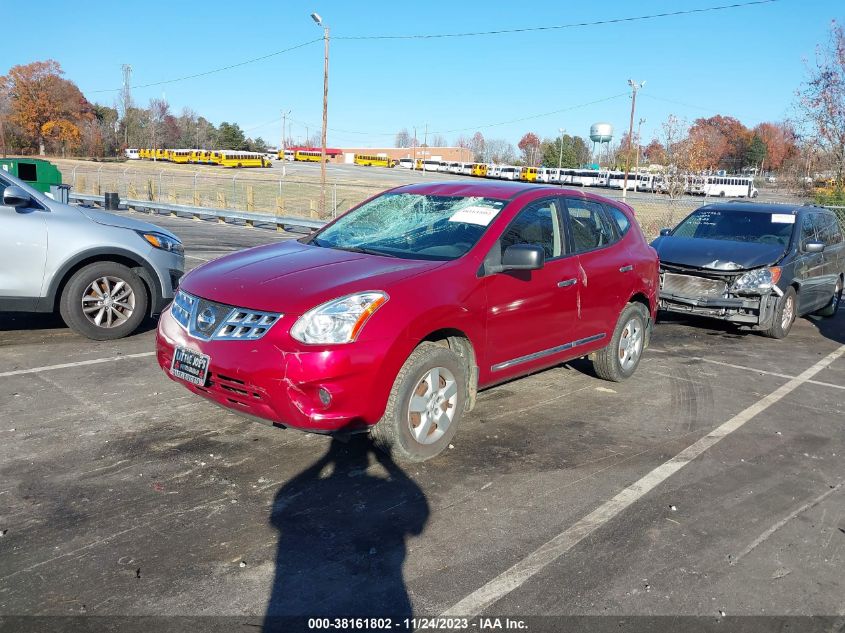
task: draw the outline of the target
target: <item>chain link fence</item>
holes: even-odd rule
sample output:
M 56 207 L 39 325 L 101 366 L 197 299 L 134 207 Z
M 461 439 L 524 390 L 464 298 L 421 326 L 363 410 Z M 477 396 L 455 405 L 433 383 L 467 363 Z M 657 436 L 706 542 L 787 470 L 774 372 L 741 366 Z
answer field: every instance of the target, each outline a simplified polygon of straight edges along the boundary
M 190 206 L 229 209 L 286 216 L 321 219 L 318 213 L 321 187 L 318 180 L 279 175 L 280 170 L 226 170 L 189 165 L 177 166 L 166 164 L 160 167 L 150 163 L 90 165 L 69 162 L 60 165 L 65 180 L 77 193 L 101 195 L 105 192 L 118 192 L 122 199 L 146 200 Z M 711 201 L 725 201 L 690 196 L 674 199 L 662 194 L 630 193 L 626 200 L 635 210 L 637 218 L 647 238 L 654 239 L 662 227 L 673 227 L 694 210 Z M 397 184 L 393 182 L 354 183 L 338 179 L 328 179 L 326 187 L 326 210 L 329 218 L 342 214 L 365 199 Z M 599 188 L 588 191 L 617 198 L 621 192 Z M 845 208 L 838 208 L 837 212 L 845 226 Z

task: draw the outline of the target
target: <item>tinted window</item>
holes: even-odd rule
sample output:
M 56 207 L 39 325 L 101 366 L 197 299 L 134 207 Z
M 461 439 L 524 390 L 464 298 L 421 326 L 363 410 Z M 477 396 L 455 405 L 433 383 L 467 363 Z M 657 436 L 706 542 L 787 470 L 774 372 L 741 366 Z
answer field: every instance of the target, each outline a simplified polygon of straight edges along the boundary
M 602 211 L 602 205 L 590 201 L 574 199 L 567 199 L 566 203 L 573 245 L 575 252 L 582 252 L 608 245 L 615 240 L 611 228 Z
M 520 212 L 503 233 L 500 239 L 502 254 L 507 247 L 516 244 L 527 244 L 543 247 L 547 259 L 560 256 L 562 252 L 558 218 L 556 206 L 553 200 L 545 200 L 532 203 Z
M 833 238 L 833 244 L 837 244 L 843 242 L 843 237 L 841 225 L 836 217 L 831 215 L 829 217 L 832 224 L 831 230 Z
M 817 239 L 815 228 L 812 218 L 809 214 L 804 217 L 802 222 L 801 233 L 801 242 L 802 246 L 810 241 L 816 241 Z
M 827 245 L 831 245 L 833 243 L 832 238 L 832 228 L 826 215 L 818 213 L 812 214 L 817 236 L 820 241 Z
M 610 215 L 618 230 L 618 234 L 622 236 L 626 233 L 630 226 L 630 223 L 628 218 L 622 211 L 615 207 L 611 206 L 605 207 L 609 211 Z

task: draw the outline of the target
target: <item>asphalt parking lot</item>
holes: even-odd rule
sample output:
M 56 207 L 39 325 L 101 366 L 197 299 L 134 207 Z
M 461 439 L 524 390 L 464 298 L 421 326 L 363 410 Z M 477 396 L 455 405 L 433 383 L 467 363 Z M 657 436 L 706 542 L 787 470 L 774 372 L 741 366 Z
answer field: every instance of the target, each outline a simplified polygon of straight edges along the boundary
M 578 361 L 485 391 L 446 454 L 424 464 L 396 464 L 374 450 L 364 436 L 348 442 L 255 424 L 204 401 L 166 378 L 153 356 L 154 323 L 127 339 L 107 343 L 82 340 L 52 316 L 0 315 L 0 615 L 234 615 L 261 621 L 263 614 L 435 616 L 442 613 L 522 617 L 530 615 L 703 616 L 715 622 L 734 616 L 806 615 L 845 616 L 845 514 L 845 312 L 829 320 L 800 319 L 782 342 L 706 321 L 661 321 L 636 375 L 617 385 L 594 378 L 586 362 Z M 170 218 L 154 219 L 184 238 L 189 268 L 237 249 L 291 237 L 270 231 Z

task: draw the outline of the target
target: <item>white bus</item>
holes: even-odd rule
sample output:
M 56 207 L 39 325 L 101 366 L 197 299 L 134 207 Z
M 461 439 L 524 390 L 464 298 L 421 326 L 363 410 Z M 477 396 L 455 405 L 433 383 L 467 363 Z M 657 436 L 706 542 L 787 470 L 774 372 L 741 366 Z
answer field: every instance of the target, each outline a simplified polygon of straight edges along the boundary
M 538 168 L 537 180 L 538 182 L 551 183 L 559 183 L 560 179 L 559 170 L 556 168 Z
M 423 161 L 422 169 L 425 171 L 432 172 L 445 171 L 445 169 L 441 169 L 441 161 L 436 160 L 427 159 Z
M 500 171 L 501 173 L 501 166 L 493 164 L 488 164 L 487 173 L 487 177 L 490 178 L 497 179 L 501 178 Z
M 398 167 L 408 169 L 412 169 L 414 166 L 414 158 L 400 158 L 398 163 Z
M 607 184 L 607 188 L 623 190 L 621 189 L 626 188 L 629 190 L 636 190 L 638 181 L 638 175 L 629 173 L 627 179 L 627 187 L 625 181 L 625 172 L 614 172 L 616 171 L 608 173 Z
M 127 159 L 134 160 L 140 160 L 140 154 L 139 149 L 131 149 L 125 149 L 124 152 Z
M 521 172 L 521 167 L 507 166 L 502 166 L 499 171 L 499 178 L 506 180 L 519 180 Z
M 572 170 L 570 184 L 583 186 L 600 187 L 606 186 L 608 172 L 603 172 L 596 170 Z
M 638 175 L 637 179 L 636 190 L 644 192 L 655 192 L 657 187 L 657 176 L 654 174 L 644 173 Z
M 473 175 L 472 171 L 473 163 L 469 162 L 464 162 L 466 163 L 461 163 L 461 167 L 459 173 L 463 175 Z
M 745 197 L 754 198 L 758 196 L 758 192 L 754 185 L 753 177 L 735 176 L 726 176 L 712 176 L 696 177 L 691 179 L 689 191 L 695 195 L 702 195 L 712 197 Z

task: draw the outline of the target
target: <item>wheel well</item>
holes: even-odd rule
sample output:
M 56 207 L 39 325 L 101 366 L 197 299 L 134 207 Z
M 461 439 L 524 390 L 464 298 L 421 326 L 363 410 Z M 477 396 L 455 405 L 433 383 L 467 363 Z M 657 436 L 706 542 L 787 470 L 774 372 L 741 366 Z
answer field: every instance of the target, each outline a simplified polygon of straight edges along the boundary
M 643 293 L 638 293 L 631 297 L 629 303 L 639 303 L 643 305 L 651 315 L 651 307 L 650 303 L 648 299 Z
M 470 339 L 463 331 L 453 328 L 443 328 L 427 334 L 420 342 L 431 342 L 448 347 L 464 361 L 467 377 L 467 396 L 465 410 L 470 412 L 474 407 L 477 399 L 478 383 L 478 369 L 475 351 Z
M 56 289 L 52 308 L 55 313 L 58 309 L 59 303 L 65 287 L 71 278 L 75 273 L 89 264 L 101 262 L 112 262 L 121 264 L 128 267 L 136 273 L 142 281 L 148 294 L 150 308 L 151 310 L 155 302 L 155 296 L 154 288 L 151 287 L 152 281 L 145 267 L 138 261 L 126 256 L 114 254 L 101 254 L 88 257 L 77 262 L 66 271 Z

